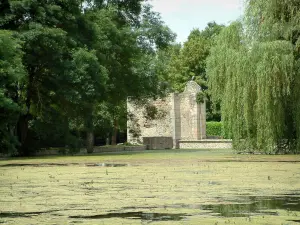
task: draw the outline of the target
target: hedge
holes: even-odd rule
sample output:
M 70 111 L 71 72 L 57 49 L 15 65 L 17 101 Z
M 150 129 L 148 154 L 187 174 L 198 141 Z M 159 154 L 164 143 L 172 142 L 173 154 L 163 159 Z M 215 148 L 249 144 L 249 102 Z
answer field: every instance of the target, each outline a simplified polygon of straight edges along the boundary
M 223 126 L 222 122 L 221 122 L 209 121 L 211 122 L 206 122 L 206 135 L 209 136 L 221 136 L 219 137 L 223 136 Z

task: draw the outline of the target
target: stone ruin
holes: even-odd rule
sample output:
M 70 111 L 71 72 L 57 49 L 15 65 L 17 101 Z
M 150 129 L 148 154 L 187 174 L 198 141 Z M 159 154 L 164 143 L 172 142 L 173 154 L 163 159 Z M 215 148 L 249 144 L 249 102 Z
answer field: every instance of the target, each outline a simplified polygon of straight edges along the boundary
M 148 145 L 150 149 L 181 148 L 180 143 L 198 141 L 206 138 L 206 105 L 204 95 L 202 95 L 202 103 L 197 104 L 197 100 L 199 93 L 203 93 L 200 86 L 195 81 L 189 81 L 186 86 L 184 92 L 177 94 L 178 93 L 173 93 L 164 98 L 155 100 L 149 98 L 143 106 L 134 102 L 134 100 L 129 98 L 127 102 L 127 109 L 129 118 L 127 124 L 127 134 L 128 142 L 133 143 L 142 143 Z

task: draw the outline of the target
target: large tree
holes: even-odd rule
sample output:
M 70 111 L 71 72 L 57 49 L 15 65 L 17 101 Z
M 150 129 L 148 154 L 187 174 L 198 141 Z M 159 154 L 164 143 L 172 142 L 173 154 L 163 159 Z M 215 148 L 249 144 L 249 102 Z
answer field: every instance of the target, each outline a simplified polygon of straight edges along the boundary
M 70 76 L 72 57 L 72 51 L 79 47 L 79 42 L 76 36 L 76 30 L 80 24 L 81 10 L 80 5 L 80 1 L 76 0 L 62 1 L 45 1 L 25 0 L 19 1 L 5 0 L 1 5 L 0 29 L 5 29 L 17 32 L 22 43 L 23 56 L 22 62 L 26 71 L 26 75 L 22 83 L 14 88 L 16 96 L 15 103 L 19 105 L 22 109 L 20 113 L 15 131 L 20 143 L 19 153 L 25 155 L 29 155 L 31 145 L 29 135 L 29 130 L 34 120 L 38 119 L 43 120 L 47 120 L 47 113 L 52 106 L 58 106 L 62 107 L 63 102 L 67 102 L 64 94 L 64 90 L 69 90 L 72 83 Z
M 16 148 L 17 140 L 14 134 L 14 129 L 19 114 L 21 110 L 20 106 L 16 102 L 16 98 L 18 98 L 15 88 L 18 87 L 24 77 L 25 73 L 22 63 L 22 54 L 20 42 L 16 36 L 12 32 L 4 30 L 0 30 L 0 149 L 6 153 L 11 152 L 16 153 Z
M 123 106 L 128 95 L 139 98 L 146 95 L 157 95 L 158 80 L 152 68 L 157 49 L 165 47 L 174 39 L 174 34 L 163 23 L 158 14 L 153 12 L 150 6 L 144 5 L 142 0 L 123 1 L 119 0 L 102 1 L 98 0 L 65 0 L 40 1 L 34 0 L 5 0 L 0 3 L 0 30 L 7 30 L 18 35 L 13 36 L 11 43 L 5 41 L 15 48 L 19 58 L 5 58 L 15 69 L 24 68 L 24 77 L 19 83 L 17 78 L 5 87 L 4 96 L 14 96 L 10 100 L 16 108 L 14 120 L 10 128 L 4 123 L 2 131 L 8 131 L 18 137 L 19 145 L 19 155 L 29 155 L 39 142 L 51 141 L 74 147 L 79 146 L 79 142 L 74 140 L 84 132 L 87 140 L 86 145 L 89 153 L 93 151 L 95 127 L 103 126 L 98 121 L 107 123 L 109 117 L 117 129 L 119 121 L 124 121 L 124 115 L 126 111 Z M 13 73 L 10 67 L 3 67 L 3 74 Z M 1 35 L 1 41 L 6 39 Z M 6 89 L 10 87 L 9 95 Z M 98 118 L 104 115 L 106 119 Z M 7 49 L 12 48 L 8 44 Z M 20 62 L 20 66 L 15 65 Z
M 175 91 L 181 92 L 184 90 L 186 83 L 194 77 L 194 79 L 202 88 L 206 93 L 208 98 L 207 105 L 207 120 L 220 120 L 220 114 L 213 109 L 210 99 L 210 94 L 207 85 L 206 64 L 206 60 L 210 52 L 210 48 L 215 44 L 215 38 L 225 26 L 219 25 L 214 22 L 210 22 L 204 30 L 195 29 L 191 31 L 187 41 L 182 46 L 178 45 L 174 45 L 170 47 L 166 50 L 160 52 L 159 59 L 164 66 L 160 68 L 160 72 L 159 73 L 165 81 L 169 82 L 171 88 Z
M 221 101 L 222 118 L 227 128 L 232 135 L 234 143 L 234 147 L 240 151 L 260 151 L 266 153 L 299 152 L 300 136 L 300 122 L 299 117 L 300 113 L 299 88 L 300 90 L 299 71 L 300 15 L 300 6 L 299 1 L 287 0 L 282 1 L 262 0 L 248 0 L 246 9 L 244 23 L 235 22 L 221 32 L 208 60 L 207 70 L 211 88 L 215 102 Z
M 112 134 L 111 138 L 112 144 L 116 144 L 117 133 L 120 128 L 123 129 L 126 127 L 126 106 L 127 97 L 142 98 L 146 96 L 154 96 L 159 94 L 160 86 L 158 81 L 158 77 L 154 70 L 156 51 L 167 47 L 174 40 L 175 35 L 162 21 L 159 14 L 152 11 L 152 8 L 148 5 L 141 6 L 140 11 L 136 12 L 140 16 L 132 15 L 131 11 L 126 10 L 126 8 L 122 8 L 126 13 L 131 15 L 123 18 L 119 16 L 119 8 L 115 8 L 115 5 L 111 5 L 108 9 L 101 9 L 96 5 L 90 8 L 92 9 L 86 14 L 95 21 L 97 27 L 101 32 L 105 32 L 107 38 L 104 43 L 99 42 L 95 48 L 100 47 L 98 57 L 101 58 L 101 55 L 105 54 L 104 63 L 108 71 L 108 79 L 105 99 L 101 105 L 106 107 L 109 113 L 105 112 L 105 116 L 109 115 L 111 123 L 113 129 L 110 133 Z M 95 121 L 104 121 L 96 118 Z M 98 117 L 102 114 L 96 113 Z M 95 126 L 100 126 L 96 122 Z M 103 39 L 97 38 L 103 42 Z M 127 18 L 135 18 L 130 20 Z M 108 48 L 103 47 L 108 45 Z

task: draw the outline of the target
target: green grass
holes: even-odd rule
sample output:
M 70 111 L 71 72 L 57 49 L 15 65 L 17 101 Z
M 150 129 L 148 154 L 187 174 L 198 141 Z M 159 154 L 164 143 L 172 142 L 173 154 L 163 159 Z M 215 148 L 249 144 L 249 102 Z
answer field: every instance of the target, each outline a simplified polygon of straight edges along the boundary
M 298 210 L 271 209 L 266 211 L 275 212 L 279 215 L 262 214 L 240 217 L 223 217 L 204 209 L 203 206 L 225 204 L 240 204 L 243 196 L 250 201 L 248 196 L 280 196 L 293 193 L 299 195 L 300 183 L 300 156 L 291 155 L 275 156 L 243 155 L 235 155 L 229 150 L 166 150 L 162 151 L 126 152 L 119 154 L 108 153 L 100 155 L 67 157 L 59 156 L 32 158 L 15 158 L 7 160 L 0 160 L 0 223 L 11 224 L 144 224 L 150 223 L 155 224 L 276 224 L 293 224 L 292 220 L 296 220 L 300 214 Z M 164 214 L 166 221 L 143 219 L 122 218 L 118 217 L 96 219 L 86 218 L 72 218 L 76 216 L 102 215 L 109 214 L 126 213 L 141 212 L 152 215 Z M 94 163 L 118 163 L 129 164 L 125 167 L 118 167 L 86 166 Z M 167 214 L 186 214 L 183 220 L 168 221 Z M 67 164 L 66 166 L 49 166 L 48 163 Z M 20 164 L 34 164 L 31 166 L 20 166 Z M 237 207 L 244 210 L 245 207 Z

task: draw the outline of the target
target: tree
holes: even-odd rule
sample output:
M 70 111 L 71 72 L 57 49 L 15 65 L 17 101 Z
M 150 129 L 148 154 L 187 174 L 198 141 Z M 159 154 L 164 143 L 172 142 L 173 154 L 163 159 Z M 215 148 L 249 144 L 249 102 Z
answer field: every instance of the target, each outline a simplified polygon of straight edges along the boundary
M 124 105 L 128 96 L 137 96 L 156 95 L 158 91 L 158 78 L 154 73 L 153 64 L 157 49 L 166 47 L 174 38 L 174 34 L 164 25 L 159 16 L 140 0 L 123 1 L 119 0 L 104 1 L 100 0 L 68 0 L 64 1 L 58 0 L 49 1 L 23 0 L 19 1 L 5 0 L 0 3 L 0 26 L 1 32 L 5 29 L 16 34 L 20 41 L 10 45 L 20 45 L 20 65 L 14 69 L 24 68 L 24 78 L 20 80 L 13 80 L 3 91 L 5 97 L 10 95 L 17 112 L 11 126 L 4 125 L 2 130 L 8 130 L 19 138 L 18 153 L 22 155 L 28 155 L 41 146 L 37 146 L 50 139 L 72 148 L 79 147 L 80 141 L 73 141 L 81 136 L 81 131 L 86 134 L 86 145 L 89 153 L 93 151 L 95 127 L 100 127 L 99 122 L 107 123 L 107 118 L 116 121 L 115 128 L 122 121 L 126 112 Z M 10 67 L 3 67 L 3 74 L 7 74 L 12 71 Z M 100 115 L 111 114 L 103 120 L 99 119 Z M 8 57 L 3 60 L 14 61 Z M 5 137 L 5 142 L 11 142 Z M 6 90 L 9 85 L 10 91 Z
M 74 99 L 73 101 L 76 106 L 77 114 L 81 115 L 84 122 L 84 126 L 86 133 L 86 145 L 88 153 L 92 153 L 94 144 L 94 123 L 93 119 L 94 115 L 95 107 L 104 97 L 105 91 L 105 87 L 107 79 L 107 71 L 105 67 L 101 66 L 97 57 L 95 51 L 90 51 L 82 48 L 73 53 L 73 59 L 72 64 L 74 68 L 71 73 L 73 78 L 73 87 L 77 92 L 72 94 Z
M 146 96 L 154 96 L 158 94 L 159 87 L 158 76 L 154 72 L 154 68 L 156 53 L 156 49 L 161 49 L 166 47 L 175 39 L 175 35 L 170 30 L 163 22 L 158 14 L 152 11 L 150 5 L 145 5 L 141 8 L 140 17 L 130 16 L 136 19 L 134 23 L 130 20 L 126 24 L 119 16 L 119 9 L 112 5 L 109 9 L 104 11 L 103 9 L 93 8 L 88 15 L 94 20 L 98 30 L 104 32 L 108 39 L 102 44 L 98 43 L 95 49 L 99 52 L 98 59 L 105 51 L 105 58 L 103 62 L 108 71 L 108 77 L 106 93 L 107 94 L 102 105 L 106 105 L 108 110 L 113 128 L 111 140 L 112 144 L 116 144 L 116 138 L 118 129 L 126 126 L 126 109 L 125 104 L 129 96 L 136 98 L 142 98 Z M 110 46 L 106 50 L 104 46 Z M 97 46 L 102 48 L 98 50 Z M 102 121 L 100 120 L 96 118 L 97 121 Z M 122 8 L 126 11 L 128 9 Z
M 249 0 L 247 5 L 244 25 L 238 22 L 232 24 L 221 32 L 217 40 L 216 46 L 212 48 L 210 57 L 208 59 L 207 69 L 213 98 L 215 102 L 221 101 L 222 118 L 227 128 L 232 134 L 234 147 L 240 151 L 257 151 L 268 153 L 298 152 L 300 140 L 299 125 L 299 84 L 299 35 L 300 5 L 298 1 L 278 1 L 264 0 L 253 1 Z
M 17 141 L 16 137 L 14 133 L 14 128 L 18 115 L 22 111 L 18 104 L 14 103 L 17 97 L 14 87 L 18 87 L 25 75 L 25 71 L 22 64 L 22 58 L 21 43 L 14 33 L 9 31 L 4 30 L 0 30 L 0 152 L 5 153 L 16 153 L 16 148 Z
M 221 115 L 217 112 L 214 112 L 210 99 L 210 94 L 207 85 L 206 64 L 206 60 L 215 41 L 215 38 L 223 28 L 223 25 L 219 25 L 214 22 L 210 22 L 205 29 L 201 31 L 197 29 L 192 30 L 187 40 L 182 47 L 177 45 L 175 45 L 161 53 L 160 54 L 165 57 L 159 60 L 164 60 L 163 63 L 167 65 L 167 69 L 162 69 L 166 75 L 164 75 L 164 80 L 168 81 L 174 91 L 182 92 L 184 90 L 186 83 L 194 77 L 195 80 L 207 94 L 208 101 L 207 102 L 207 120 L 219 120 Z
M 204 30 L 200 31 L 197 29 L 192 30 L 188 38 L 188 40 L 202 36 L 204 38 L 213 42 L 215 38 L 222 30 L 225 26 L 224 25 L 220 25 L 218 24 L 214 21 L 210 22 L 209 22 Z
M 99 80 L 97 69 L 101 69 L 101 65 L 95 63 L 95 57 L 92 50 L 88 50 L 84 51 L 82 47 L 87 44 L 88 40 L 79 32 L 78 28 L 90 34 L 92 31 L 88 29 L 87 23 L 82 14 L 82 2 L 78 0 L 58 1 L 53 1 L 50 5 L 48 1 L 23 0 L 21 1 L 5 1 L 1 6 L 0 28 L 14 31 L 18 33 L 22 42 L 22 49 L 24 53 L 22 58 L 22 62 L 26 71 L 26 76 L 19 86 L 14 88 L 17 96 L 15 102 L 22 110 L 15 128 L 20 144 L 19 154 L 26 155 L 30 154 L 34 144 L 32 139 L 29 135 L 37 120 L 47 125 L 48 118 L 55 118 L 51 115 L 59 115 L 54 119 L 61 119 L 61 126 L 64 127 L 64 133 L 67 134 L 69 129 L 70 119 L 76 113 L 72 113 L 74 106 L 79 105 L 84 101 L 88 103 L 94 96 L 90 95 L 89 89 L 73 89 L 78 86 L 88 88 L 92 86 L 94 91 L 99 91 L 97 84 L 105 84 L 105 79 Z M 81 58 L 83 61 L 75 59 Z M 99 71 L 101 75 L 103 70 Z

